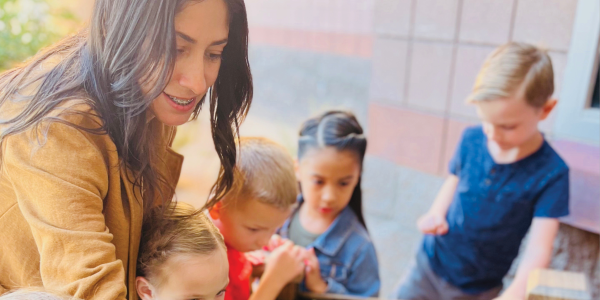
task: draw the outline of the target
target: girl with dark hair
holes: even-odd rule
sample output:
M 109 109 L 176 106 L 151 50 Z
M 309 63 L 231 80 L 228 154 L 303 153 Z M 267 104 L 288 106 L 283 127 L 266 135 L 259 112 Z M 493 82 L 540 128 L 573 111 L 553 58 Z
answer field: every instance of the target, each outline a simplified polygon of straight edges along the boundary
M 22 66 L 0 74 L 0 271 L 0 294 L 9 289 L 27 286 L 42 286 L 46 289 L 66 293 L 82 299 L 138 299 L 135 290 L 136 261 L 144 217 L 156 206 L 169 207 L 181 169 L 182 157 L 170 148 L 177 126 L 196 118 L 205 101 L 209 102 L 213 140 L 222 165 L 209 207 L 231 188 L 236 157 L 235 137 L 239 125 L 248 111 L 252 96 L 252 83 L 248 61 L 248 27 L 244 0 L 96 0 L 90 27 L 41 53 Z
M 307 255 L 307 265 L 302 289 L 317 293 L 331 293 L 364 296 L 378 296 L 380 285 L 377 259 L 375 250 L 366 228 L 362 211 L 362 196 L 360 184 L 363 160 L 365 155 L 367 143 L 363 130 L 353 114 L 339 111 L 331 111 L 306 121 L 300 131 L 298 155 L 296 171 L 300 186 L 299 206 L 279 232 L 282 237 L 291 239 L 295 244 L 308 248 Z

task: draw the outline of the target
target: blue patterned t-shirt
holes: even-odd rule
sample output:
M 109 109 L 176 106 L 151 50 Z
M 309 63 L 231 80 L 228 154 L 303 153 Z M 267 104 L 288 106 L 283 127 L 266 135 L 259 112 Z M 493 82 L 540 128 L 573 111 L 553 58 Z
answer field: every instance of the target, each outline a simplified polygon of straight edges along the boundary
M 447 214 L 449 232 L 443 236 L 425 235 L 423 248 L 435 273 L 453 285 L 468 293 L 476 294 L 499 286 L 518 253 L 521 242 L 528 230 L 534 217 L 556 218 L 568 215 L 569 181 L 569 170 L 566 164 L 546 141 L 537 151 L 525 158 L 511 164 L 496 164 L 487 149 L 487 138 L 480 126 L 465 129 L 455 154 L 449 165 L 449 171 L 460 179 Z

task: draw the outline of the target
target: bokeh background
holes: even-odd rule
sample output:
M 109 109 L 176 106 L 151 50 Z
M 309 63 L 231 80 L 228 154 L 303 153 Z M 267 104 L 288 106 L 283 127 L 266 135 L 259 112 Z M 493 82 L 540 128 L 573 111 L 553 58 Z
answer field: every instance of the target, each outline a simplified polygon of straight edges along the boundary
M 596 0 L 246 0 L 250 29 L 250 62 L 255 84 L 255 95 L 250 114 L 240 129 L 243 136 L 265 136 L 280 143 L 295 155 L 298 127 L 307 118 L 328 109 L 353 110 L 367 131 L 369 144 L 363 179 L 364 205 L 368 227 L 376 245 L 381 267 L 382 295 L 386 295 L 403 274 L 421 239 L 415 224 L 417 217 L 428 209 L 447 173 L 447 164 L 462 130 L 467 126 L 478 123 L 474 108 L 464 103 L 483 60 L 497 46 L 512 40 L 533 43 L 548 49 L 555 68 L 556 95 L 560 103 L 549 119 L 540 125 L 547 138 L 571 167 L 571 215 L 563 219 L 555 247 L 551 268 L 584 272 L 590 278 L 597 300 L 600 287 L 600 184 L 600 111 L 598 107 L 598 75 L 600 20 L 600 3 Z M 0 0 L 0 70 L 11 67 L 35 53 L 38 49 L 82 28 L 89 17 L 94 0 Z M 206 114 L 180 128 L 174 147 L 186 157 L 177 192 L 178 201 L 190 202 L 199 207 L 204 203 L 218 171 L 219 162 L 213 148 Z M 505 283 L 510 282 L 515 270 L 514 266 Z

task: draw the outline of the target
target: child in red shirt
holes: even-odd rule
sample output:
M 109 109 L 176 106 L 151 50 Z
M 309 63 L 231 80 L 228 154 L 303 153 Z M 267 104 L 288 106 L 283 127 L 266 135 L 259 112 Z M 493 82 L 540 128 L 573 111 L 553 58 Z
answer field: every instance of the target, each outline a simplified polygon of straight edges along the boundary
M 235 177 L 233 189 L 217 204 L 209 212 L 212 219 L 223 235 L 226 243 L 229 263 L 229 285 L 226 290 L 225 299 L 237 300 L 258 299 L 275 299 L 285 285 L 303 272 L 305 268 L 304 260 L 307 251 L 287 240 L 271 253 L 258 287 L 251 295 L 250 288 L 250 278 L 252 271 L 252 266 L 243 253 L 261 249 L 268 244 L 275 231 L 280 227 L 290 215 L 296 203 L 297 189 L 293 160 L 284 148 L 268 140 L 260 138 L 242 138 L 240 142 L 240 155 L 236 167 L 238 172 Z

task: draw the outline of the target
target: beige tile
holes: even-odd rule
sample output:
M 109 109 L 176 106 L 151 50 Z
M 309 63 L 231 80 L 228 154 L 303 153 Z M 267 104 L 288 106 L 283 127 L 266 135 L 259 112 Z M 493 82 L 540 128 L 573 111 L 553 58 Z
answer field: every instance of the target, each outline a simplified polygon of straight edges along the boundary
M 414 29 L 414 36 L 418 38 L 449 40 L 453 40 L 455 36 L 458 6 L 458 0 L 417 0 Z
M 407 42 L 390 39 L 376 38 L 373 47 L 372 76 L 370 90 L 371 99 L 376 99 L 400 104 L 402 100 L 404 91 L 406 67 Z
M 455 70 L 453 76 L 453 84 L 450 111 L 453 116 L 472 117 L 476 118 L 475 108 L 471 105 L 465 103 L 465 100 L 472 90 L 477 75 L 485 59 L 494 49 L 495 47 L 459 45 L 457 52 Z
M 411 3 L 414 1 L 408 0 L 375 0 L 374 23 L 374 29 L 376 34 L 390 35 L 406 37 L 409 35 L 411 10 Z
M 570 42 L 575 13 L 577 2 L 576 0 L 520 0 L 517 5 L 517 10 L 514 27 L 513 36 L 513 40 L 526 42 L 549 48 L 555 50 L 568 50 Z
M 509 40 L 512 12 L 515 0 L 464 0 L 462 8 L 461 20 L 459 37 L 460 41 L 493 44 L 499 45 L 505 43 Z
M 443 126 L 442 118 L 409 110 L 401 109 L 375 103 L 370 103 L 369 108 L 369 154 L 396 162 L 397 164 L 432 174 L 437 174 L 441 157 Z
M 448 44 L 423 42 L 414 42 L 412 46 L 409 76 L 408 95 L 408 103 L 412 106 L 426 109 L 432 111 L 444 113 L 448 96 L 448 89 L 452 56 L 452 46 Z

